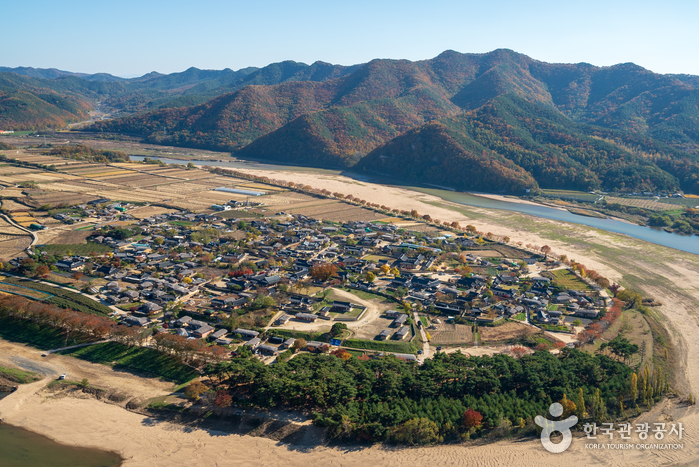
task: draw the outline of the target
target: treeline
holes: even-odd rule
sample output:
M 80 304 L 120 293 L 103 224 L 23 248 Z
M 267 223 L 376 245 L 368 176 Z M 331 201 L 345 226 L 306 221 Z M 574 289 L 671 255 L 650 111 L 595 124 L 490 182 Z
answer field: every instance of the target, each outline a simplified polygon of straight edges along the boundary
M 102 163 L 129 162 L 130 156 L 120 151 L 104 150 L 95 149 L 91 147 L 83 145 L 68 145 L 55 148 L 43 154 L 78 160 Z
M 30 300 L 19 296 L 9 295 L 0 297 L 0 318 L 29 322 L 38 326 L 51 328 L 65 333 L 65 343 L 72 337 L 80 336 L 83 340 L 92 341 L 103 339 L 110 339 L 128 346 L 144 346 L 152 336 L 154 350 L 167 355 L 180 362 L 195 366 L 202 366 L 209 363 L 221 361 L 229 352 L 221 346 L 209 346 L 201 339 L 189 339 L 166 332 L 153 334 L 153 329 L 129 327 L 118 324 L 110 318 L 75 311 L 59 307 L 48 303 Z
M 551 403 L 568 398 L 576 403 L 582 415 L 599 421 L 624 416 L 624 408 L 631 399 L 632 368 L 603 355 L 592 355 L 566 348 L 555 356 L 548 352 L 536 352 L 518 359 L 505 355 L 470 357 L 460 354 L 439 354 L 419 365 L 390 356 L 376 359 L 353 358 L 341 351 L 327 355 L 302 354 L 288 361 L 269 366 L 254 359 L 237 358 L 211 366 L 208 370 L 214 386 L 227 392 L 241 404 L 264 408 L 283 408 L 313 410 L 315 424 L 328 427 L 332 437 L 371 442 L 390 440 L 400 443 L 413 438 L 408 434 L 414 427 L 424 425 L 432 428 L 434 437 L 417 442 L 437 442 L 482 435 L 494 429 L 532 426 L 534 417 L 546 412 Z M 465 414 L 470 408 L 483 418 L 476 427 L 465 422 Z M 660 394 L 663 389 L 659 386 L 655 394 Z

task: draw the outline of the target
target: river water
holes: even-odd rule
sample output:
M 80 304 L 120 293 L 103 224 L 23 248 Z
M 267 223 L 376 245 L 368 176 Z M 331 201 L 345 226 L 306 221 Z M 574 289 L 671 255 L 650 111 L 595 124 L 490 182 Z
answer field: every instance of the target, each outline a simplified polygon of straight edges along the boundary
M 687 236 L 671 233 L 613 219 L 601 219 L 577 215 L 565 210 L 553 208 L 541 205 L 525 204 L 493 199 L 466 193 L 442 189 L 413 186 L 398 181 L 335 170 L 293 166 L 277 165 L 237 160 L 225 161 L 184 160 L 150 157 L 171 164 L 184 164 L 191 162 L 199 166 L 207 165 L 211 166 L 276 171 L 298 171 L 342 175 L 364 181 L 396 186 L 436 196 L 448 201 L 470 206 L 519 212 L 539 217 L 584 225 L 611 232 L 624 234 L 637 239 L 695 254 L 699 254 L 699 236 Z M 143 156 L 130 156 L 132 160 L 138 161 L 143 160 Z
M 48 438 L 33 432 L 6 424 L 0 423 L 0 466 L 5 467 L 111 467 L 120 466 L 123 459 L 115 453 L 89 448 L 68 446 L 57 443 Z

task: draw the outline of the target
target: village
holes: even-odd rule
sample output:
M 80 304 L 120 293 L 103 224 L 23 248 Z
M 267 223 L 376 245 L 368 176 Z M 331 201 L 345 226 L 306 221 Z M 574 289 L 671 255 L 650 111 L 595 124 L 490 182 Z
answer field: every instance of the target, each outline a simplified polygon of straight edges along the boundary
M 555 345 L 578 345 L 575 336 L 603 315 L 611 301 L 602 287 L 584 277 L 545 248 L 511 244 L 509 240 L 416 215 L 362 202 L 340 194 L 239 178 L 243 175 L 219 170 L 134 162 L 96 163 L 50 156 L 35 150 L 16 151 L 2 175 L 5 245 L 17 245 L 29 233 L 35 238 L 22 254 L 13 246 L 8 272 L 67 286 L 100 303 L 117 323 L 151 334 L 167 333 L 227 349 L 232 355 L 249 351 L 268 363 L 291 357 L 293 351 L 325 352 L 340 347 L 358 356 L 379 356 L 385 353 L 420 362 L 436 351 L 502 351 L 514 345 L 554 349 Z M 26 296 L 32 284 L 19 284 L 2 281 L 2 292 Z
M 239 212 L 241 217 L 222 218 L 213 213 L 196 214 L 180 210 L 136 220 L 129 212 L 134 205 L 101 201 L 73 207 L 79 213 L 102 218 L 87 241 L 108 247 L 104 254 L 51 256 L 48 268 L 77 277 L 99 277 L 85 285 L 86 292 L 114 309 L 113 318 L 124 325 L 143 328 L 236 349 L 242 346 L 270 362 L 284 350 L 328 351 L 331 346 L 392 352 L 404 359 L 419 361 L 429 350 L 430 332 L 443 344 L 478 345 L 477 335 L 510 321 L 521 328 L 533 326 L 565 334 L 592 321 L 607 304 L 597 290 L 562 289 L 553 277 L 530 273 L 555 268 L 561 264 L 537 254 L 518 259 L 504 257 L 492 247 L 498 244 L 478 236 L 445 232 L 430 237 L 380 221 L 339 223 L 277 212 L 265 217 L 247 217 L 256 210 L 233 200 L 228 211 Z M 439 339 L 448 333 L 466 335 L 461 342 Z M 23 260 L 13 259 L 10 264 L 19 269 Z M 38 263 L 50 256 L 39 252 Z M 119 221 L 119 227 L 109 226 L 109 221 Z M 573 277 L 569 269 L 557 269 Z

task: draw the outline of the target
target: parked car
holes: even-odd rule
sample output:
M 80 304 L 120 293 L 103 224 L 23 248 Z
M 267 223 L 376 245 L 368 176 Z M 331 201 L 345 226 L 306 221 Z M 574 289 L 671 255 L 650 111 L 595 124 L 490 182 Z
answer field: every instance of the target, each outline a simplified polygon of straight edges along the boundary
M 61 380 L 65 380 L 66 376 L 66 374 L 61 374 L 63 375 L 60 375 L 58 379 Z

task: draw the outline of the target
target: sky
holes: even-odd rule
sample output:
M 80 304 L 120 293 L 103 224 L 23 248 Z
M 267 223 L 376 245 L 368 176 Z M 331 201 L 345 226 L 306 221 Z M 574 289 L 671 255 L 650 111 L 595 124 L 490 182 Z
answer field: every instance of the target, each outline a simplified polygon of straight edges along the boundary
M 344 65 L 363 63 L 375 58 L 419 60 L 431 58 L 448 49 L 466 53 L 482 53 L 505 47 L 545 62 L 568 63 L 587 62 L 601 67 L 630 61 L 658 73 L 699 74 L 699 26 L 699 1 L 656 1 L 539 1 L 459 0 L 412 1 L 355 0 L 351 2 L 258 0 L 252 1 L 117 0 L 112 2 L 73 0 L 67 2 L 26 0 L 5 3 L 0 10 L 3 20 L 0 29 L 0 66 L 27 66 L 90 73 L 104 72 L 125 77 L 139 76 L 149 72 L 171 73 L 194 67 L 206 69 L 257 67 L 288 59 L 309 64 L 317 60 Z

